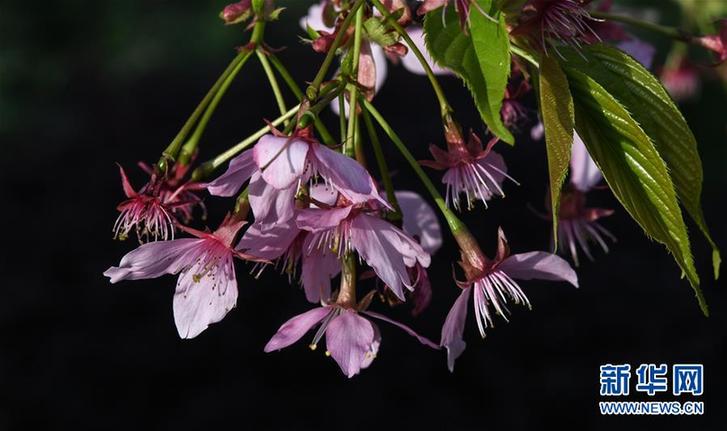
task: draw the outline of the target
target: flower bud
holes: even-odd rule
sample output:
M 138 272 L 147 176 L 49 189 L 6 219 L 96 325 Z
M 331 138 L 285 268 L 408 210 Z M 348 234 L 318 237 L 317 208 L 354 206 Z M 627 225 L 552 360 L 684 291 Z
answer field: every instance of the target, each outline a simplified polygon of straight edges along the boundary
M 236 24 L 248 20 L 252 15 L 251 0 L 243 0 L 238 2 L 227 5 L 219 14 L 220 18 L 228 25 Z

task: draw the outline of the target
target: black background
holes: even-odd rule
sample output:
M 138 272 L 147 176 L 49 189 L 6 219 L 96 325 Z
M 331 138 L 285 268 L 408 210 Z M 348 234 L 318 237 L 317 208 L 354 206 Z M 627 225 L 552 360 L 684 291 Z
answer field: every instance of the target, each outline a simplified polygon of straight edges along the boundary
M 509 324 L 500 319 L 483 342 L 470 319 L 466 329 L 467 349 L 452 374 L 447 371 L 443 352 L 431 351 L 394 327 L 381 325 L 383 344 L 374 365 L 349 381 L 321 351 L 311 352 L 303 341 L 281 352 L 264 354 L 262 348 L 283 321 L 310 308 L 300 293 L 272 270 L 256 281 L 247 275 L 248 266 L 238 265 L 239 307 L 194 340 L 179 340 L 172 318 L 173 277 L 111 286 L 101 273 L 135 245 L 111 240 L 111 229 L 122 194 L 115 162 L 125 165 L 137 187 L 146 179 L 133 165 L 138 160 L 154 161 L 233 54 L 232 47 L 246 39 L 239 29 L 220 26 L 216 14 L 225 2 L 209 1 L 156 1 L 5 3 L 0 8 L 0 148 L 3 240 L 0 255 L 0 429 L 29 429 L 33 424 L 53 429 L 210 429 L 216 426 L 236 428 L 385 428 L 456 429 L 574 427 L 589 429 L 679 427 L 718 429 L 725 423 L 725 330 L 727 299 L 724 289 L 711 279 L 710 251 L 691 224 L 693 246 L 712 317 L 702 317 L 688 285 L 663 247 L 646 239 L 621 208 L 603 223 L 620 239 L 611 252 L 579 267 L 580 290 L 561 283 L 522 282 L 534 310 L 515 309 Z M 601 417 L 598 411 L 598 366 L 605 363 L 672 363 L 699 362 L 705 365 L 704 417 Z M 529 141 L 526 125 L 514 149 L 499 145 L 511 172 L 523 185 L 507 184 L 508 197 L 464 216 L 488 254 L 494 249 L 497 226 L 503 226 L 515 253 L 548 247 L 549 225 L 527 208 L 542 209 L 547 182 L 544 143 Z M 682 107 L 699 140 L 705 170 L 704 209 L 718 244 L 727 244 L 724 221 L 725 157 L 725 95 L 719 83 L 708 79 L 701 98 Z M 389 78 L 375 102 L 419 158 L 425 158 L 427 145 L 442 142 L 436 104 L 425 79 L 389 64 Z M 253 59 L 222 102 L 203 139 L 201 158 L 211 157 L 259 127 L 263 118 L 275 118 L 276 108 L 263 75 Z M 457 256 L 449 236 L 445 247 L 435 256 L 430 272 L 434 290 L 433 306 L 413 320 L 405 306 L 390 313 L 434 340 L 458 291 L 451 281 L 451 265 Z M 297 42 L 297 19 L 304 7 L 295 5 L 268 31 L 270 45 L 289 48 L 280 54 L 300 82 L 312 78 L 322 58 Z M 463 124 L 484 132 L 460 82 L 452 78 L 442 80 Z M 396 151 L 386 148 L 398 188 L 422 191 Z M 211 224 L 219 223 L 228 202 L 209 198 Z M 594 196 L 602 205 L 618 205 L 606 190 Z

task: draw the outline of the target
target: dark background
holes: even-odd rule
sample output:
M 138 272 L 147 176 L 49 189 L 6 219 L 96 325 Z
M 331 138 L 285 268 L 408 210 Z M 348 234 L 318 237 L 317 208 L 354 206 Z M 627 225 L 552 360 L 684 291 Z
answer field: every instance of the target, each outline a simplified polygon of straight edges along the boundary
M 515 309 L 509 324 L 500 319 L 482 342 L 470 317 L 465 333 L 468 346 L 452 375 L 446 370 L 444 353 L 429 350 L 397 329 L 382 324 L 383 344 L 374 365 L 349 381 L 321 351 L 311 352 L 303 341 L 279 353 L 264 354 L 262 348 L 283 321 L 310 308 L 301 294 L 272 270 L 255 282 L 244 265 L 237 266 L 240 292 L 237 309 L 194 340 L 179 340 L 172 318 L 173 277 L 111 285 L 101 274 L 136 244 L 112 240 L 111 230 L 122 195 L 115 161 L 125 165 L 137 187 L 146 179 L 133 165 L 139 160 L 154 161 L 232 56 L 232 48 L 246 40 L 239 27 L 223 27 L 216 16 L 224 1 L 0 2 L 0 145 L 2 221 L 0 328 L 0 429 L 28 429 L 35 424 L 50 429 L 106 429 L 317 428 L 507 429 L 564 426 L 588 429 L 679 427 L 719 430 L 725 422 L 725 330 L 727 303 L 724 287 L 710 279 L 709 249 L 691 224 L 693 246 L 712 317 L 702 317 L 690 288 L 663 247 L 646 239 L 621 208 L 603 223 L 620 239 L 611 252 L 579 267 L 580 290 L 562 283 L 522 282 L 534 310 Z M 607 363 L 703 363 L 705 365 L 704 417 L 601 417 L 598 411 L 598 366 Z M 523 185 L 507 184 L 508 197 L 464 217 L 488 253 L 494 249 L 497 225 L 503 226 L 515 252 L 547 248 L 549 226 L 526 207 L 542 208 L 547 182 L 544 146 L 527 138 L 528 123 L 513 149 L 500 145 L 512 173 Z M 701 97 L 682 106 L 697 136 L 705 167 L 704 208 L 717 242 L 727 248 L 724 219 L 726 95 L 718 81 L 707 78 Z M 211 157 L 260 127 L 262 119 L 277 116 L 263 73 L 252 58 L 221 104 L 202 141 L 202 160 Z M 375 102 L 419 158 L 425 158 L 428 143 L 441 143 L 441 126 L 435 121 L 437 108 L 426 80 L 389 64 L 389 78 Z M 450 237 L 431 265 L 434 304 L 415 320 L 405 306 L 390 313 L 434 340 L 457 293 L 449 272 L 457 252 Z M 270 45 L 289 47 L 280 55 L 301 83 L 314 75 L 321 58 L 299 43 L 297 21 L 305 5 L 293 5 L 267 33 Z M 461 84 L 452 78 L 442 80 L 463 124 L 484 132 Z M 399 188 L 421 190 L 397 152 L 386 149 Z M 227 202 L 209 198 L 211 224 L 219 223 Z M 607 191 L 597 193 L 598 204 L 618 206 Z

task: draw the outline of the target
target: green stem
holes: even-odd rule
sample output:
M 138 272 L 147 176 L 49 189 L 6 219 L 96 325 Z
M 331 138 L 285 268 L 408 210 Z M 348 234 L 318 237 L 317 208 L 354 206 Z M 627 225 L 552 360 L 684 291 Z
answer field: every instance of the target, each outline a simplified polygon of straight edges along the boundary
M 687 32 L 676 28 L 661 25 L 641 20 L 633 17 L 614 14 L 603 12 L 594 11 L 589 14 L 595 18 L 620 22 L 649 31 L 661 34 L 668 37 L 685 42 L 691 42 L 695 38 Z
M 387 200 L 391 203 L 394 208 L 393 218 L 399 221 L 402 217 L 401 210 L 395 195 L 393 183 L 381 144 L 375 129 L 368 110 L 362 110 L 362 115 L 373 150 L 377 164 L 387 196 Z
M 192 174 L 192 181 L 198 181 L 202 180 L 223 164 L 254 143 L 263 136 L 270 133 L 270 126 L 265 126 L 243 140 L 234 146 L 210 160 L 199 166 Z M 294 117 L 300 108 L 300 103 L 270 123 L 274 126 L 278 126 L 286 120 Z
M 381 128 L 391 140 L 410 165 L 431 195 L 435 202 L 446 219 L 452 233 L 456 236 L 468 231 L 463 222 L 447 207 L 446 202 L 430 179 L 402 141 L 383 117 L 370 102 L 362 98 L 361 102 L 363 106 L 373 117 L 379 124 Z
M 288 110 L 286 106 L 285 101 L 279 86 L 277 80 L 266 55 L 258 48 L 256 51 L 257 56 L 263 68 L 271 87 L 275 97 L 281 116 Z M 287 126 L 289 120 L 286 120 L 284 124 Z
M 304 95 L 302 91 L 286 68 L 278 58 L 273 54 L 269 54 L 268 57 L 270 61 L 286 83 L 286 84 L 299 101 L 303 99 Z M 328 146 L 332 146 L 336 144 L 335 141 L 325 125 L 319 118 L 316 118 L 314 124 L 324 144 Z
M 382 4 L 380 0 L 371 0 L 372 3 L 387 20 L 389 23 L 406 42 L 421 64 L 424 69 L 439 102 L 442 118 L 446 119 L 453 111 L 435 75 L 425 57 L 403 27 L 397 21 L 389 12 L 387 8 Z
M 346 126 L 345 105 L 345 98 L 343 93 L 341 93 L 338 98 L 339 114 L 340 143 L 345 143 L 347 134 Z
M 318 96 L 320 87 L 332 63 L 338 49 L 341 44 L 350 25 L 358 10 L 366 0 L 357 0 L 342 23 L 335 38 L 333 43 L 328 52 L 321 67 L 313 80 L 306 90 L 306 95 L 309 100 L 315 100 Z
M 182 144 L 205 109 L 225 81 L 228 76 L 246 56 L 246 52 L 241 51 L 233 59 L 206 94 L 194 110 L 172 141 L 162 153 L 161 157 L 157 163 L 157 169 L 161 172 L 165 172 L 167 167 L 167 162 L 175 160 L 182 145 Z
M 355 155 L 357 121 L 358 115 L 357 111 L 358 89 L 358 72 L 359 60 L 361 49 L 362 37 L 363 9 L 359 8 L 356 13 L 354 40 L 351 62 L 349 74 L 353 79 L 354 83 L 347 86 L 349 90 L 349 104 L 347 134 L 347 138 L 343 145 L 344 153 L 350 157 L 354 157 Z M 340 115 L 345 115 L 345 112 L 341 112 Z
M 181 150 L 179 157 L 179 163 L 183 165 L 188 164 L 196 149 L 210 119 L 217 107 L 220 101 L 239 72 L 253 53 L 252 50 L 244 49 L 246 53 L 241 60 L 226 78 L 210 102 L 198 123 L 192 135 L 184 145 Z

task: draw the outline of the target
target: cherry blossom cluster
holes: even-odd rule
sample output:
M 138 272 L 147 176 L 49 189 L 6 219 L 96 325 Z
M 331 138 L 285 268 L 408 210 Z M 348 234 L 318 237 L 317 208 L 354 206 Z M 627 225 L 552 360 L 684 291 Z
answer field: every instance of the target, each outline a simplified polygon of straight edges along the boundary
M 278 271 L 311 304 L 309 309 L 283 323 L 264 348 L 265 352 L 277 351 L 304 339 L 312 350 L 325 338 L 325 350 L 348 378 L 357 374 L 376 358 L 383 338 L 377 323 L 382 321 L 411 335 L 428 348 L 445 350 L 450 371 L 465 348 L 465 324 L 470 314 L 482 338 L 498 317 L 507 320 L 512 303 L 531 307 L 523 287 L 532 279 L 559 281 L 578 287 L 577 276 L 569 261 L 548 251 L 511 252 L 504 231 L 493 226 L 492 238 L 498 237 L 495 257 L 487 256 L 458 214 L 465 212 L 484 212 L 520 184 L 498 150 L 499 139 L 463 131 L 444 96 L 438 97 L 442 108 L 443 142 L 430 144 L 431 160 L 416 161 L 374 105 L 375 94 L 383 88 L 388 68 L 400 65 L 412 73 L 428 76 L 438 92 L 437 79 L 449 79 L 456 74 L 434 62 L 425 47 L 421 15 L 451 6 L 459 13 L 462 31 L 466 31 L 472 13 L 487 15 L 474 0 L 428 0 L 421 2 L 398 0 L 325 0 L 312 5 L 300 22 L 307 48 L 322 55 L 321 71 L 301 90 L 262 35 L 283 11 L 269 0 L 244 0 L 225 7 L 220 16 L 226 25 L 241 24 L 253 34 L 177 137 L 154 165 L 139 164 L 150 178 L 141 188 L 135 188 L 120 167 L 124 201 L 118 205 L 119 216 L 113 227 L 114 237 L 123 240 L 135 235 L 140 245 L 122 257 L 120 263 L 103 272 L 112 283 L 177 275 L 172 312 L 181 338 L 195 338 L 235 308 L 239 289 L 254 289 L 254 280 L 266 267 Z M 533 0 L 523 4 L 519 22 L 512 24 L 511 35 L 528 39 L 547 53 L 562 45 L 576 46 L 609 39 L 650 68 L 654 48 L 626 33 L 620 25 L 591 17 L 589 3 L 576 0 Z M 281 115 L 238 144 L 208 162 L 198 163 L 200 136 L 230 82 L 251 57 L 257 57 L 266 72 Z M 614 210 L 587 206 L 587 194 L 607 187 L 601 184 L 601 174 L 576 133 L 573 142 L 569 182 L 561 196 L 558 230 L 549 249 L 556 249 L 578 266 L 579 254 L 594 259 L 593 245 L 607 252 L 615 237 L 601 224 Z M 447 316 L 426 316 L 443 322 L 439 341 L 433 341 L 385 315 L 387 306 L 409 303 L 414 317 L 421 316 L 436 292 L 451 288 L 459 292 Z M 522 101 L 531 90 L 528 75 L 515 62 L 500 116 L 513 133 L 528 127 L 535 140 L 542 137 L 542 125 Z M 429 197 L 395 187 L 380 146 L 392 142 L 427 189 Z M 460 252 L 451 286 L 432 286 L 428 274 L 433 258 L 447 237 L 455 241 Z M 214 229 L 207 229 L 205 201 L 211 196 L 229 199 L 230 209 L 226 215 L 211 214 L 209 220 L 223 219 Z M 339 137 L 334 137 L 317 114 L 328 108 L 341 116 Z M 279 73 L 299 102 L 294 108 L 287 106 L 273 69 Z M 724 54 L 724 33 L 702 40 L 701 44 Z M 376 155 L 376 165 L 366 160 L 366 147 Z M 441 187 L 430 180 L 429 175 L 441 176 Z M 440 217 L 446 220 L 447 232 L 442 232 Z

